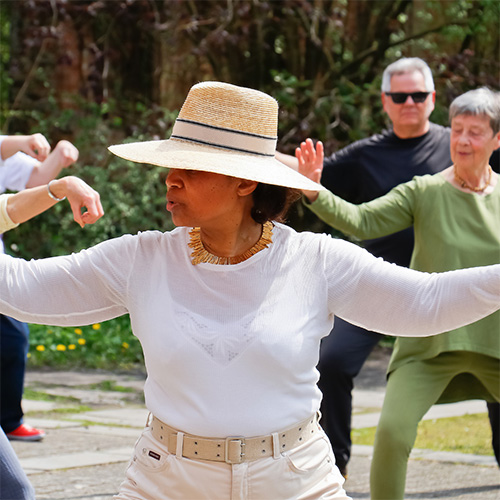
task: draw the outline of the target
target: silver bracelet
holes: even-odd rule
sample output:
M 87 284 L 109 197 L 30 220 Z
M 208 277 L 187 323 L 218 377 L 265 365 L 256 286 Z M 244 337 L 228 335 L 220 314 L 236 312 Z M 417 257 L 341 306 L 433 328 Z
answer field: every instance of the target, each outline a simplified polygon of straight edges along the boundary
M 59 198 L 54 195 L 51 191 L 50 187 L 51 183 L 55 181 L 55 179 L 52 179 L 47 185 L 47 191 L 49 196 L 54 200 L 58 202 L 62 201 L 66 199 L 66 196 L 62 197 L 64 198 Z

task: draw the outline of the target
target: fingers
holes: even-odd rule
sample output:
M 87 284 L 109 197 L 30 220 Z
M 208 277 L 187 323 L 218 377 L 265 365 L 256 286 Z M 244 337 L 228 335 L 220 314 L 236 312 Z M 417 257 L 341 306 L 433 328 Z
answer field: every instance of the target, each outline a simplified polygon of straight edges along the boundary
M 86 224 L 93 224 L 104 215 L 104 211 L 100 201 L 99 193 L 95 192 L 94 191 L 95 195 L 83 205 L 87 210 L 81 214 L 81 222 L 79 222 L 82 228 Z
M 99 193 L 93 189 L 81 179 L 72 176 L 64 177 L 65 185 L 65 194 L 70 204 L 74 219 L 82 228 L 87 224 L 93 224 L 104 215 L 104 211 L 100 199 Z
M 321 165 L 323 165 L 324 157 L 324 147 L 322 142 L 320 141 L 318 141 L 316 145 L 316 160 L 317 162 L 321 162 Z
M 27 143 L 25 148 L 23 148 L 23 152 L 35 158 L 40 161 L 44 161 L 50 153 L 51 148 L 48 142 L 44 136 L 40 133 L 36 133 L 29 136 L 27 136 Z
M 93 224 L 104 215 L 104 211 L 100 201 L 99 194 L 95 191 L 93 189 L 91 193 L 86 193 L 80 197 L 77 195 L 70 200 L 71 207 L 74 219 L 82 228 L 87 224 Z
M 309 138 L 304 142 L 302 142 L 300 147 L 303 159 L 306 163 L 314 163 L 316 160 L 316 152 L 315 150 L 313 141 Z
M 323 150 L 323 145 L 319 140 L 315 148 L 315 146 L 312 140 L 308 138 L 306 141 L 302 142 L 299 148 L 296 149 L 295 154 L 298 161 L 298 171 L 315 182 L 320 183 L 323 166 L 324 153 Z

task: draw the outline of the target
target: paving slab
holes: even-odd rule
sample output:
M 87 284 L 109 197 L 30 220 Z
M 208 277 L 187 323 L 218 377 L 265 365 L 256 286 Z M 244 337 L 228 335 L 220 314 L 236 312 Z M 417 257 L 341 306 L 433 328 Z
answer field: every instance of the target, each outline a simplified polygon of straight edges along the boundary
M 149 412 L 144 406 L 140 408 L 112 409 L 84 412 L 68 416 L 67 419 L 74 420 L 82 420 L 109 425 L 126 426 L 140 428 L 144 428 L 146 424 Z

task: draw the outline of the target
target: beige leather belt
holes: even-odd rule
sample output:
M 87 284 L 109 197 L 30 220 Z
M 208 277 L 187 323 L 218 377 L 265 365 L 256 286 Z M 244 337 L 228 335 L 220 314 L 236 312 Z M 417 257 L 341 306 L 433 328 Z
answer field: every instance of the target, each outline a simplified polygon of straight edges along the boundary
M 151 430 L 153 437 L 167 446 L 169 453 L 181 455 L 186 458 L 221 462 L 237 464 L 271 456 L 277 456 L 281 453 L 294 448 L 307 441 L 320 430 L 316 414 L 291 428 L 265 436 L 247 438 L 239 436 L 233 436 L 225 438 L 210 438 L 186 434 L 169 426 L 154 416 L 151 423 Z

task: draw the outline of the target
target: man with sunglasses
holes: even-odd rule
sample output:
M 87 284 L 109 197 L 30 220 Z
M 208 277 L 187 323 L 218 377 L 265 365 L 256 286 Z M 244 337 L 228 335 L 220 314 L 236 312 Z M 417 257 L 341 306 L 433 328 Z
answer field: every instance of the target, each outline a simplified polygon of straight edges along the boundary
M 382 76 L 381 97 L 383 108 L 392 123 L 392 128 L 356 142 L 324 159 L 321 182 L 326 188 L 347 201 L 358 204 L 372 200 L 385 194 L 398 185 L 409 181 L 415 176 L 438 173 L 451 165 L 450 150 L 450 129 L 431 123 L 429 117 L 434 109 L 435 89 L 432 74 L 428 65 L 421 58 L 402 58 L 387 66 Z M 323 339 L 318 367 L 320 374 L 319 386 L 323 394 L 321 424 L 330 439 L 340 471 L 346 477 L 351 451 L 351 426 L 353 381 L 371 352 L 382 338 L 380 334 L 371 332 L 336 318 L 334 328 L 329 336 Z M 414 244 L 413 228 L 408 229 L 385 237 L 364 241 L 363 246 L 374 255 L 408 268 Z M 312 163 L 319 161 L 316 155 L 317 148 L 323 148 L 319 142 L 315 149 L 311 141 L 306 140 L 296 151 L 296 158 L 278 153 L 276 158 L 292 167 L 298 169 L 298 157 Z M 500 432 L 498 428 L 499 404 L 490 404 L 488 408 L 492 425 L 495 454 L 500 461 L 498 441 Z M 490 164 L 498 171 L 498 154 Z

